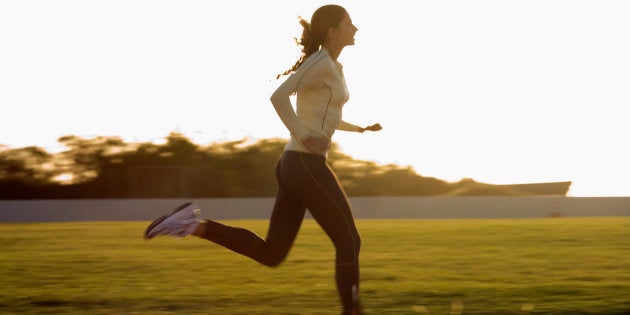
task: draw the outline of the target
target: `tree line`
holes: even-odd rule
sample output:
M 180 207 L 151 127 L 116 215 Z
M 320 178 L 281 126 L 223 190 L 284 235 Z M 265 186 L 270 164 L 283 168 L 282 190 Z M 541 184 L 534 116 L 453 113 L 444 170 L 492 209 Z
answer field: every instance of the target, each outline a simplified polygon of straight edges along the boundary
M 202 198 L 225 197 L 265 197 L 274 196 L 276 191 L 275 165 L 286 143 L 285 139 L 263 139 L 251 143 L 247 139 L 215 143 L 205 146 L 197 145 L 182 134 L 174 132 L 167 136 L 163 144 L 150 143 L 128 143 L 117 137 L 97 137 L 88 139 L 75 136 L 64 136 L 58 140 L 67 150 L 56 153 L 51 153 L 39 147 L 0 148 L 0 199 L 72 199 L 95 198 Z M 340 151 L 339 146 L 333 143 L 328 160 L 349 196 L 438 196 L 461 195 L 516 195 L 533 194 L 502 186 L 479 183 L 470 178 L 455 183 L 420 175 L 411 167 L 391 164 L 383 165 L 370 161 L 358 160 Z

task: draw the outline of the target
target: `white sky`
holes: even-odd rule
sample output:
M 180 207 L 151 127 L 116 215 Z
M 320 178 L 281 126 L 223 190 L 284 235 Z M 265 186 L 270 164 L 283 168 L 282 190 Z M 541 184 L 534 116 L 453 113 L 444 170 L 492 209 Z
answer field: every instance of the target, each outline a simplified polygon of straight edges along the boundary
M 358 1 L 337 2 L 347 8 L 358 29 L 355 46 L 346 48 L 340 57 L 352 97 L 344 109 L 344 120 L 363 125 L 380 122 L 385 129 L 378 133 L 357 134 L 338 132 L 334 139 L 348 153 L 359 159 L 413 166 L 419 174 L 452 181 L 467 177 L 494 184 L 571 180 L 571 196 L 630 196 L 630 151 L 627 144 L 630 127 L 625 109 L 630 105 L 630 1 L 531 0 L 525 1 Z M 289 137 L 268 100 L 278 82 L 274 76 L 292 65 L 300 54 L 291 37 L 299 36 L 298 14 L 307 18 L 325 1 L 161 1 L 157 0 L 55 1 L 3 0 L 0 7 L 0 143 L 14 147 L 37 145 L 54 150 L 57 137 L 70 134 L 88 137 L 96 135 L 119 135 L 130 141 L 148 141 L 162 138 L 174 130 L 183 132 L 201 144 L 228 139 Z

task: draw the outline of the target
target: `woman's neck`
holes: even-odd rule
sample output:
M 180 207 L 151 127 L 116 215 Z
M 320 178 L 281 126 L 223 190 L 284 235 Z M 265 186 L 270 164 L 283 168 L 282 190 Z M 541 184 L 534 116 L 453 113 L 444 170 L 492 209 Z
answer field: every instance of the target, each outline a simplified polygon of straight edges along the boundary
M 333 60 L 337 61 L 338 58 L 340 54 L 344 47 L 342 46 L 335 45 L 330 43 L 326 43 L 321 46 L 323 47 L 328 51 L 330 55 Z

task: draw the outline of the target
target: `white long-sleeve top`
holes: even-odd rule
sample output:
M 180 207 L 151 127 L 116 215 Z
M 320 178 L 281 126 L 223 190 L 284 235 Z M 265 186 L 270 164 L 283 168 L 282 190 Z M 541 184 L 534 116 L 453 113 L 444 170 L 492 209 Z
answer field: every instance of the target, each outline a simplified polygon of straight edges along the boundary
M 341 64 L 332 58 L 326 48 L 322 48 L 305 59 L 303 64 L 278 87 L 271 97 L 271 101 L 280 118 L 291 134 L 291 139 L 284 149 L 289 151 L 310 152 L 301 142 L 309 136 L 316 136 L 331 139 L 335 130 L 360 131 L 361 127 L 342 121 L 342 107 L 348 101 L 349 96 Z M 294 110 L 290 100 L 290 95 L 297 93 L 296 104 L 296 110 Z

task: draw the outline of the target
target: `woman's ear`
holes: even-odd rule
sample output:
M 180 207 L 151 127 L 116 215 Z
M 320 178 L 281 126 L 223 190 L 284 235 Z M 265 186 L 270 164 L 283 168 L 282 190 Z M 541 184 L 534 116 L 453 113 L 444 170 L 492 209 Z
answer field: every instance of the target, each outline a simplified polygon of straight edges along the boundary
M 327 38 L 334 38 L 336 37 L 338 33 L 338 29 L 333 26 L 332 26 L 328 28 Z

